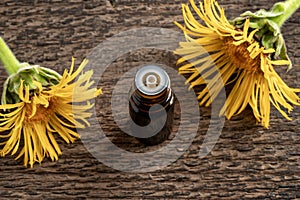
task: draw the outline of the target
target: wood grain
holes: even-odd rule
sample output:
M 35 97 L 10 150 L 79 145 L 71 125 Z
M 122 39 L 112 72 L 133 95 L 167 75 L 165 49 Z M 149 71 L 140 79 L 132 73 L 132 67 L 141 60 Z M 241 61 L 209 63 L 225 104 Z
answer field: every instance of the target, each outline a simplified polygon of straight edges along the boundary
M 63 154 L 56 163 L 45 159 L 41 165 L 36 165 L 31 169 L 23 167 L 21 162 L 15 161 L 9 156 L 0 159 L 0 199 L 105 199 L 109 198 L 116 199 L 122 198 L 135 199 L 197 199 L 202 198 L 223 199 L 293 199 L 300 198 L 300 170 L 299 166 L 300 156 L 300 108 L 295 108 L 292 114 L 293 121 L 284 120 L 273 108 L 269 130 L 256 125 L 249 109 L 230 121 L 226 121 L 219 140 L 209 155 L 202 159 L 197 157 L 210 120 L 210 108 L 201 108 L 201 119 L 197 135 L 189 149 L 175 162 L 162 169 L 147 173 L 126 173 L 115 170 L 104 165 L 90 154 L 80 140 L 72 144 L 66 144 L 58 138 Z M 53 0 L 20 1 L 4 0 L 0 2 L 0 34 L 8 43 L 20 61 L 25 61 L 58 70 L 60 72 L 69 67 L 72 56 L 76 57 L 77 64 L 99 44 L 109 38 L 123 31 L 141 27 L 160 27 L 178 30 L 173 23 L 174 19 L 182 23 L 180 4 L 187 1 L 174 0 L 158 1 L 113 0 L 109 1 Z M 161 146 L 145 147 L 119 130 L 112 117 L 110 107 L 110 100 L 113 88 L 120 76 L 132 67 L 148 62 L 161 62 L 176 69 L 176 57 L 172 54 L 152 49 L 128 53 L 115 60 L 104 74 L 99 84 L 104 89 L 104 95 L 97 99 L 98 118 L 108 138 L 121 148 L 135 152 L 150 151 Z M 277 69 L 289 86 L 299 87 L 300 67 L 300 30 L 299 26 L 300 12 L 298 11 L 285 25 L 283 31 L 290 56 L 294 64 L 294 69 L 286 74 L 284 68 Z M 268 9 L 277 1 L 271 0 L 223 0 L 219 3 L 224 7 L 229 18 L 237 16 L 245 10 Z M 2 85 L 6 77 L 5 71 L 0 67 L 0 84 Z M 177 110 L 175 128 L 179 123 L 180 118 Z

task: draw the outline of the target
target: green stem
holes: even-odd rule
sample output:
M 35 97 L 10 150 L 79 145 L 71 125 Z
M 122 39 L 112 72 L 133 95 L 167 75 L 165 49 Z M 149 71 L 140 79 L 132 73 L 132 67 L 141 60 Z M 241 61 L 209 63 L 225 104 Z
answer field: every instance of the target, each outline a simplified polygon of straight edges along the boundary
M 272 21 L 276 23 L 280 28 L 286 20 L 300 7 L 300 0 L 287 0 L 284 2 L 280 2 L 276 4 L 275 3 L 274 9 L 278 9 L 283 10 L 284 13 L 281 15 L 273 18 Z
M 1 36 L 0 38 L 0 59 L 3 63 L 6 70 L 9 75 L 11 75 L 17 72 L 20 67 L 20 63 L 19 62 L 16 58 L 13 53 L 2 38 Z

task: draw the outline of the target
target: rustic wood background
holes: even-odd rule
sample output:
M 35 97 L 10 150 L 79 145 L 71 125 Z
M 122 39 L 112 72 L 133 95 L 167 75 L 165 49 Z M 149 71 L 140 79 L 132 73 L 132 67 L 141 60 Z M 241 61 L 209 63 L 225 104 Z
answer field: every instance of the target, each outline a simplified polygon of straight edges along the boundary
M 46 158 L 41 165 L 37 164 L 32 169 L 23 167 L 21 161 L 16 161 L 10 156 L 0 159 L 0 199 L 76 199 L 93 198 L 100 199 L 113 198 L 146 199 L 167 198 L 189 199 L 208 198 L 217 199 L 221 198 L 228 199 L 254 198 L 261 199 L 291 199 L 300 198 L 300 127 L 300 108 L 295 108 L 292 121 L 284 120 L 274 109 L 269 130 L 256 125 L 251 112 L 247 110 L 230 121 L 226 121 L 220 138 L 210 154 L 202 159 L 198 159 L 198 151 L 208 126 L 210 113 L 209 109 L 201 108 L 201 120 L 198 133 L 191 146 L 178 160 L 167 167 L 154 172 L 144 173 L 126 173 L 115 170 L 104 165 L 90 154 L 80 140 L 68 145 L 58 138 L 63 154 L 57 162 L 51 162 Z M 60 72 L 69 67 L 72 55 L 77 58 L 77 64 L 99 44 L 117 33 L 139 27 L 161 27 L 179 30 L 173 25 L 174 20 L 182 22 L 180 6 L 185 0 L 167 0 L 163 1 L 145 0 L 113 0 L 109 1 L 99 0 L 88 1 L 74 0 L 35 0 L 27 1 L 2 0 L 0 4 L 0 34 L 8 43 L 20 61 L 26 61 L 55 69 Z M 160 147 L 145 147 L 131 138 L 127 138 L 116 126 L 111 116 L 110 105 L 111 90 L 121 75 L 133 66 L 146 62 L 159 61 L 176 68 L 174 55 L 153 49 L 129 53 L 116 60 L 99 83 L 105 94 L 97 99 L 97 108 L 103 129 L 114 143 L 125 149 L 135 151 L 156 149 Z M 300 36 L 300 12 L 296 12 L 285 25 L 282 30 L 286 40 L 289 54 L 296 68 L 287 73 L 283 67 L 277 70 L 290 86 L 299 87 L 300 67 L 300 50 L 299 46 Z M 220 4 L 225 8 L 228 17 L 232 18 L 247 10 L 269 9 L 277 0 L 220 0 Z M 2 67 L 0 73 L 1 86 L 7 77 Z M 179 117 L 175 120 L 178 125 Z

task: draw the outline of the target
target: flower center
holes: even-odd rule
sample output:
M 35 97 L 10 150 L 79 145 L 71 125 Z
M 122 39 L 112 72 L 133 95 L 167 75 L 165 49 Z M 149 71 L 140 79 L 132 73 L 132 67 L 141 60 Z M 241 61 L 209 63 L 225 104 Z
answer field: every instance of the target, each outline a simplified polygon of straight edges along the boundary
M 227 36 L 224 40 L 224 48 L 227 55 L 231 60 L 231 61 L 237 68 L 245 70 L 251 72 L 257 72 L 261 71 L 260 66 L 261 61 L 259 56 L 256 56 L 254 59 L 250 57 L 250 54 L 248 50 L 247 49 L 249 45 L 249 43 L 247 42 L 245 42 L 237 46 L 233 44 L 234 40 L 232 38 L 228 37 Z
M 25 119 L 26 122 L 32 124 L 41 121 L 48 121 L 50 117 L 55 111 L 55 102 L 53 98 L 49 100 L 49 104 L 48 107 L 46 107 L 42 104 L 32 105 L 34 104 L 26 104 L 26 108 Z M 37 107 L 35 111 L 33 111 L 33 106 Z M 33 116 L 32 117 L 32 112 L 35 112 Z

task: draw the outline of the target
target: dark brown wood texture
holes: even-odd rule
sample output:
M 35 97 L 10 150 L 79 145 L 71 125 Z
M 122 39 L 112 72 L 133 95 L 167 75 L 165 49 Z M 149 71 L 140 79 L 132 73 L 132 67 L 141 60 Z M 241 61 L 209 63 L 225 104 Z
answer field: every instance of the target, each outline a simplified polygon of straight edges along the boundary
M 209 155 L 202 159 L 198 159 L 198 151 L 205 135 L 210 118 L 209 108 L 201 108 L 201 119 L 198 133 L 191 146 L 177 161 L 158 171 L 146 173 L 126 173 L 115 170 L 104 165 L 90 154 L 80 140 L 72 144 L 66 144 L 58 138 L 63 154 L 56 163 L 45 159 L 41 165 L 37 164 L 32 169 L 23 167 L 21 161 L 16 161 L 10 156 L 0 159 L 0 199 L 12 198 L 19 199 L 75 199 L 94 198 L 99 199 L 114 198 L 130 198 L 139 199 L 146 198 L 187 199 L 210 198 L 216 199 L 223 198 L 230 199 L 250 198 L 287 199 L 300 198 L 300 170 L 299 166 L 300 156 L 300 108 L 295 108 L 292 114 L 293 121 L 284 120 L 273 107 L 269 130 L 256 125 L 250 110 L 226 122 L 219 140 Z M 49 0 L 23 1 L 3 0 L 0 4 L 0 35 L 5 39 L 20 61 L 25 61 L 58 70 L 60 72 L 69 67 L 72 56 L 76 57 L 77 64 L 99 44 L 114 35 L 123 31 L 141 27 L 161 27 L 178 30 L 173 23 L 174 19 L 182 23 L 180 6 L 186 1 L 175 0 L 157 1 L 146 1 L 125 0 L 113 1 Z M 158 62 L 166 64 L 176 69 L 176 57 L 170 53 L 153 49 L 132 52 L 118 58 L 105 73 L 99 84 L 104 89 L 104 95 L 97 99 L 97 107 L 102 128 L 113 142 L 124 149 L 139 152 L 161 147 L 143 147 L 135 140 L 128 138 L 118 129 L 111 115 L 110 106 L 111 93 L 120 76 L 132 67 L 148 62 Z M 300 12 L 296 12 L 288 21 L 282 29 L 294 67 L 290 72 L 285 73 L 285 68 L 277 69 L 289 86 L 299 87 L 300 67 L 300 30 L 299 26 Z M 277 0 L 224 0 L 219 3 L 225 8 L 228 18 L 232 18 L 247 10 L 269 9 Z M 6 72 L 0 67 L 1 87 L 6 78 Z M 179 112 L 177 104 L 177 117 Z

